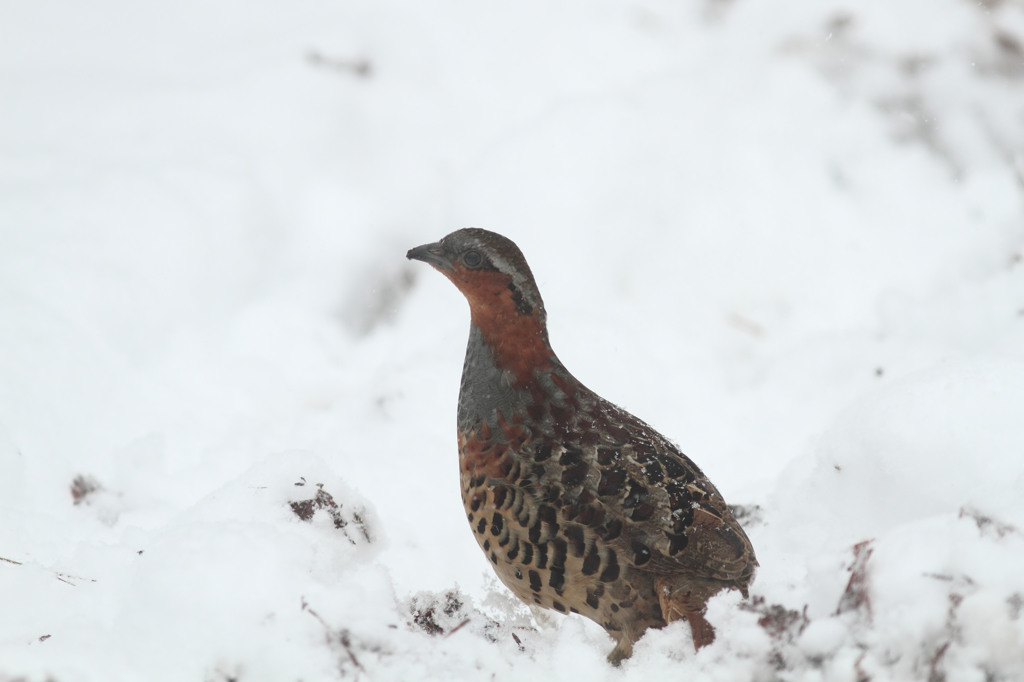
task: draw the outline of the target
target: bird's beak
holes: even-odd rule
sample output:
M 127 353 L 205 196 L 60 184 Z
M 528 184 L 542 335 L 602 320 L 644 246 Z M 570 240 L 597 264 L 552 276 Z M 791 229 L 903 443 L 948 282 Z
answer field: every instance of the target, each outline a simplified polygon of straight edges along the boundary
M 454 269 L 449 259 L 443 254 L 443 250 L 440 243 L 436 242 L 419 246 L 409 250 L 407 253 L 407 259 L 422 261 L 442 271 Z

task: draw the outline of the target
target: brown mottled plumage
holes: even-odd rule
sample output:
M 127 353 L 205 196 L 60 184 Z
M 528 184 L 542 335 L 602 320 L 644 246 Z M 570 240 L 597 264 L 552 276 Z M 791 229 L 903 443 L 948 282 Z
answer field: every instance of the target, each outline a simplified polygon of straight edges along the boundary
M 549 345 L 544 306 L 530 270 L 517 245 L 499 234 L 472 228 L 455 231 L 436 243 L 413 248 L 407 256 L 434 266 L 460 289 L 471 305 L 471 329 L 459 400 L 458 439 L 463 500 L 471 527 L 501 581 L 522 600 L 559 611 L 579 613 L 602 625 L 618 643 L 608 658 L 615 664 L 631 654 L 633 644 L 647 630 L 685 617 L 690 622 L 695 648 L 712 642 L 715 631 L 703 616 L 708 598 L 725 588 L 739 589 L 745 596 L 757 564 L 752 546 L 715 487 L 689 458 L 646 423 L 587 389 L 566 370 Z

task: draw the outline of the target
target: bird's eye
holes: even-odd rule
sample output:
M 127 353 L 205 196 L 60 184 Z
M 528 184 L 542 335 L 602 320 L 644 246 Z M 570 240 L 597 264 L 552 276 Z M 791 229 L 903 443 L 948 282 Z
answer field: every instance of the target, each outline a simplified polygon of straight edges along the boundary
M 463 253 L 462 260 L 466 266 L 472 268 L 477 268 L 483 263 L 483 257 L 477 250 L 470 250 Z

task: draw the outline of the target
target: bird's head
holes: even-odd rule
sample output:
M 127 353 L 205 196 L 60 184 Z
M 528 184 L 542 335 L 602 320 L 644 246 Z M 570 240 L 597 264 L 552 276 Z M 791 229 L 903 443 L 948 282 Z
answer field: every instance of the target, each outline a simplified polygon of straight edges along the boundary
M 545 329 L 546 315 L 541 297 L 528 264 L 516 244 L 502 235 L 478 228 L 466 228 L 452 232 L 437 242 L 416 247 L 408 251 L 407 258 L 428 263 L 452 281 L 466 297 L 470 305 L 474 324 L 488 326 L 498 323 L 511 324 L 518 318 L 529 318 L 541 329 Z

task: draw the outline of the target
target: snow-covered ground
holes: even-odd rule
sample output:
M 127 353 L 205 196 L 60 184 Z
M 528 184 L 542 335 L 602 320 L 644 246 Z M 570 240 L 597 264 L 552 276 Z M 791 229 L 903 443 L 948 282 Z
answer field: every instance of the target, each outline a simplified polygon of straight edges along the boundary
M 714 680 L 1008 682 L 1024 679 L 1024 2 L 1020 0 L 785 0 L 463 3 L 194 0 L 172 3 L 42 1 L 4 4 L 0 41 L 0 680 L 56 680 Z M 554 348 L 577 377 L 673 437 L 733 503 L 748 506 L 747 527 L 761 563 L 750 603 L 724 594 L 710 605 L 718 641 L 695 655 L 683 622 L 649 634 L 619 670 L 603 660 L 613 643 L 598 626 L 574 616 L 535 619 L 495 582 L 464 521 L 458 487 L 453 421 L 469 315 L 461 296 L 441 276 L 403 258 L 406 249 L 468 224 L 503 232 L 523 247 L 546 299 Z

